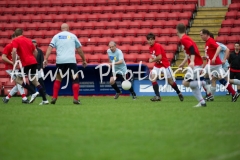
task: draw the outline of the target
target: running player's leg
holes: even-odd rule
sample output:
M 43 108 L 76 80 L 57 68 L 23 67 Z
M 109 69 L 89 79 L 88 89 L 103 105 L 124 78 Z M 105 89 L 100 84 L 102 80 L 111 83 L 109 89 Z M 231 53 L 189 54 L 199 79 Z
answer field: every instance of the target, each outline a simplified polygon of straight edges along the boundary
M 126 79 L 127 75 L 123 75 L 117 74 L 117 78 L 120 79 L 121 82 L 125 81 L 127 78 Z M 135 100 L 136 98 L 136 94 L 133 89 L 133 87 L 131 84 L 131 88 L 129 90 L 131 94 L 133 99 Z
M 51 104 L 55 104 L 58 97 L 58 95 L 61 85 L 62 77 L 60 75 L 60 71 L 59 73 L 60 69 L 64 74 L 63 69 L 64 71 L 64 64 L 56 64 L 56 68 L 58 69 L 57 73 L 56 78 L 53 85 L 53 95 L 52 97 Z
M 78 71 L 77 64 L 73 63 L 69 64 L 69 66 L 72 77 L 72 81 L 73 79 L 72 83 L 73 99 L 73 103 L 76 104 L 80 104 L 80 100 L 78 99 L 79 95 L 79 87 L 80 89 L 79 80 Z M 73 72 L 74 74 L 73 76 L 72 74 Z
M 19 92 L 21 95 L 22 99 L 22 103 L 29 103 L 29 102 L 26 96 L 24 89 L 21 85 L 17 84 L 17 88 Z
M 121 92 L 116 83 L 116 79 L 118 78 L 116 73 L 115 77 L 116 76 L 115 78 L 113 73 L 112 76 L 110 78 L 110 84 L 112 87 L 116 92 L 115 97 L 114 95 L 114 99 L 118 99 L 119 95 L 120 97 Z
M 175 90 L 179 97 L 180 101 L 183 101 L 184 99 L 184 98 L 176 83 L 173 79 L 174 79 L 172 75 L 172 71 L 171 67 L 167 67 L 169 68 L 166 68 L 166 72 L 168 81 L 168 84 L 170 84 L 174 90 Z
M 17 90 L 17 85 L 15 85 L 10 91 L 6 97 L 2 98 L 2 100 L 4 103 L 8 103 L 9 99 L 14 95 L 17 93 L 18 89 Z
M 160 93 L 159 90 L 159 86 L 157 82 L 157 76 L 158 78 L 160 68 L 158 68 L 154 66 L 154 67 L 151 72 L 150 75 L 150 80 L 152 83 L 153 88 L 155 95 L 154 97 L 149 100 L 153 101 L 161 101 Z

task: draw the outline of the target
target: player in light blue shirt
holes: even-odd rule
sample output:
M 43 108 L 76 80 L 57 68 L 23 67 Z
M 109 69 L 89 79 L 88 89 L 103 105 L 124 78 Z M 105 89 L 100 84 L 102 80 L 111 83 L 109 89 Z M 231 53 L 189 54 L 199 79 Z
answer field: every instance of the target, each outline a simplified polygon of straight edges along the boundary
M 121 80 L 121 82 L 125 80 L 126 78 L 127 68 L 122 51 L 116 47 L 116 43 L 114 41 L 110 41 L 109 44 L 109 49 L 107 51 L 107 55 L 108 53 L 109 60 L 112 70 L 112 75 L 110 79 L 110 83 L 112 87 L 113 87 L 116 92 L 114 99 L 118 99 L 118 98 L 121 93 L 120 89 L 118 88 L 116 83 L 115 80 L 117 80 L 113 77 L 116 76 L 116 78 Z M 133 87 L 132 86 L 129 90 L 132 95 L 132 97 L 135 101 L 136 98 L 136 95 L 133 89 Z M 111 65 L 114 63 L 114 66 Z
M 83 52 L 81 48 L 81 44 L 78 39 L 73 33 L 69 32 L 69 27 L 66 23 L 62 23 L 61 28 L 62 32 L 59 33 L 55 35 L 51 41 L 46 53 L 46 56 L 43 65 L 46 66 L 50 54 L 52 50 L 52 48 L 56 48 L 56 55 L 57 53 L 56 60 L 56 66 L 58 70 L 57 74 L 56 79 L 53 86 L 53 95 L 52 99 L 51 104 L 55 104 L 58 97 L 58 93 L 60 89 L 61 85 L 62 78 L 63 78 L 60 73 L 60 71 L 62 71 L 62 75 L 68 74 L 72 75 L 73 81 L 72 80 L 73 98 L 73 103 L 76 104 L 80 104 L 80 101 L 78 100 L 79 92 L 79 82 L 78 73 L 77 75 L 78 70 L 76 60 L 75 51 L 76 49 L 78 53 L 81 57 L 83 61 L 82 65 L 85 67 L 87 66 L 86 60 Z M 72 74 L 73 71 L 76 76 L 75 78 Z
M 227 59 L 229 55 L 229 49 L 223 44 L 219 42 L 215 42 L 220 46 L 221 46 L 221 50 L 219 54 L 219 56 L 222 62 L 223 62 L 222 66 L 225 71 L 227 71 L 229 66 L 228 60 Z

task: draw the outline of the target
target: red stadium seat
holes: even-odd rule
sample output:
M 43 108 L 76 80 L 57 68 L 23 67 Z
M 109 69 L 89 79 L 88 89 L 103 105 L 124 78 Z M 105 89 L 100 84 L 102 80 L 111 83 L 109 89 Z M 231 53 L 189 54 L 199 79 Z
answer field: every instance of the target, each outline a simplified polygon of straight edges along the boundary
M 99 23 L 101 23 L 101 22 L 104 23 L 105 27 L 107 28 L 105 29 L 118 29 L 118 24 L 122 24 L 124 22 L 114 21 L 110 22 L 112 23 L 107 23 L 105 20 L 105 22 L 100 21 Z
M 133 21 L 129 23 L 129 28 L 141 28 L 141 21 Z
M 134 40 L 132 39 L 136 37 L 130 36 L 126 37 L 121 37 L 120 39 L 121 41 L 121 45 L 127 45 L 125 44 L 129 45 L 132 45 L 133 41 Z M 114 39 L 115 39 L 115 38 L 114 37 Z
M 106 6 L 107 5 L 107 1 L 105 0 L 97 0 L 97 5 L 100 6 L 101 5 L 102 6 Z
M 155 12 L 160 13 L 158 12 L 163 12 L 161 9 L 161 7 L 157 5 L 149 5 L 148 12 Z M 162 4 L 162 6 L 163 6 L 163 5 Z
M 238 11 L 240 10 L 240 3 L 232 3 L 231 5 L 230 3 L 228 10 L 231 11 L 235 11 L 233 10 Z
M 32 1 L 31 0 L 30 6 L 33 7 L 41 7 L 41 5 L 40 1 L 36 0 Z
M 48 59 L 48 63 L 53 64 L 57 63 L 56 62 L 56 55 L 54 54 L 50 54 L 49 58 Z
M 136 58 L 137 63 L 141 62 L 139 61 L 145 62 L 149 62 L 149 54 L 139 54 Z
M 118 3 L 120 5 L 129 5 L 129 0 L 119 0 Z
M 171 5 L 170 10 L 171 8 L 171 12 L 184 12 L 182 11 L 186 12 L 185 7 L 186 6 L 188 5 L 184 5 L 184 8 L 182 4 L 177 4 L 179 5 Z
M 131 16 L 133 16 L 133 20 L 136 21 L 138 20 L 143 21 L 144 19 L 145 12 L 138 12 L 140 13 L 135 13 Z
M 140 26 L 143 30 L 143 28 L 147 28 L 152 29 L 155 24 L 161 24 L 159 23 L 161 22 L 157 21 L 158 22 L 150 20 L 148 21 L 142 21 L 140 22 Z
M 100 63 L 109 63 L 109 58 L 107 54 L 102 54 L 100 57 Z
M 234 44 L 228 44 L 226 45 L 230 51 L 234 51 Z
M 179 13 L 179 19 L 182 20 L 187 19 L 188 20 L 192 18 L 192 13 L 190 12 L 182 12 L 184 13 Z
M 52 2 L 49 0 L 41 0 L 40 3 L 41 7 L 47 7 L 48 6 L 52 7 Z
M 56 6 L 62 7 L 63 5 L 63 0 L 59 0 L 55 1 L 51 1 L 51 3 L 53 7 Z
M 152 70 L 155 64 L 153 63 L 145 63 L 146 66 L 147 64 L 148 69 L 151 70 Z
M 96 54 L 98 54 L 102 55 L 102 54 L 106 53 L 106 52 L 108 48 L 108 46 L 104 46 L 106 45 L 102 46 L 98 46 L 94 47 L 93 53 Z
M 125 35 L 125 31 L 127 30 L 123 29 L 120 29 L 112 31 L 112 33 L 114 37 L 119 36 L 120 36 L 124 37 Z
M 240 28 L 238 27 L 234 28 L 231 28 L 230 32 L 232 36 L 233 35 L 239 35 L 240 33 Z
M 63 6 L 75 6 L 74 2 L 72 1 L 74 0 L 68 0 L 66 1 L 62 1 Z
M 137 58 L 138 54 L 131 53 L 133 54 L 125 54 L 124 56 L 124 60 L 125 60 L 127 64 L 134 63 L 136 63 L 136 56 Z
M 4 70 L 5 68 L 5 64 L 1 63 L 0 64 L 0 70 Z
M 174 54 L 172 53 L 166 53 L 166 55 L 167 59 L 171 62 L 174 58 Z
M 239 42 L 240 38 L 240 37 L 238 34 L 237 36 L 233 35 L 231 36 L 226 37 L 226 41 L 228 42 L 225 42 L 229 44 L 230 43 L 236 44 L 234 43 Z
M 227 12 L 225 18 L 228 19 L 236 19 L 237 15 L 238 12 L 236 11 L 229 11 L 231 12 Z
M 221 35 L 230 35 L 230 32 L 231 28 L 227 27 L 225 28 L 220 28 L 219 32 L 218 33 L 219 37 Z
M 224 20 L 222 23 L 222 27 L 233 27 L 233 25 L 234 19 L 226 19 L 228 20 Z
M 98 42 L 100 38 L 98 37 L 91 37 L 93 38 L 88 38 L 88 40 L 86 44 L 89 45 L 93 45 L 97 46 L 98 44 Z
M 123 6 L 126 12 L 129 13 L 127 12 L 132 12 L 136 13 L 137 11 L 137 6 L 133 5 L 129 5 L 131 6 Z
M 140 54 L 141 49 L 140 51 L 141 45 L 134 45 L 130 47 L 128 52 L 130 53 L 128 54 L 135 54 L 133 53 L 137 54 Z
M 235 28 L 236 27 L 240 27 L 240 19 L 236 19 L 238 20 L 234 20 L 233 24 Z
M 164 0 L 152 0 L 152 4 L 163 4 L 164 2 Z
M 173 13 L 163 12 L 161 13 L 159 13 L 157 14 L 155 19 L 158 20 L 167 20 L 168 19 L 168 15 Z
M 21 7 L 23 8 L 19 8 L 15 10 L 15 13 L 18 14 L 35 14 L 33 15 L 37 14 L 37 10 L 38 8 L 33 7 L 27 8 L 23 7 L 25 8 Z
M 168 14 L 168 20 L 178 20 L 179 19 L 179 15 L 184 13 L 177 12 L 173 12 L 173 13 Z
M 117 25 L 118 29 L 125 28 L 126 29 L 127 28 L 131 28 L 129 26 L 132 21 L 127 20 L 127 21 L 118 22 L 118 27 Z
M 176 35 L 176 33 L 175 29 L 171 28 L 168 28 L 160 30 L 161 31 L 160 35 L 161 33 L 161 36 L 169 36 Z
M 85 4 L 86 0 L 72 0 L 74 4 L 74 6 L 85 6 Z
M 119 5 L 119 4 L 118 0 L 107 0 L 107 5 L 115 5 L 115 6 Z
M 19 4 L 17 0 L 11 0 L 13 1 L 8 1 L 8 7 L 19 7 Z
M 180 39 L 179 38 L 178 36 L 172 36 L 174 37 L 169 37 L 168 42 L 168 44 L 179 44 Z
M 109 24 L 108 23 L 107 21 L 100 21 L 102 22 L 98 22 L 94 23 L 94 29 L 106 29 L 107 26 L 105 26 Z M 114 23 L 117 24 L 117 22 Z M 111 23 L 113 23 L 112 21 Z
M 100 58 L 99 54 L 93 54 L 95 55 L 90 55 L 88 58 L 88 62 L 91 63 L 100 63 Z
M 132 5 L 140 5 L 141 4 L 141 0 L 129 0 L 129 4 Z
M 97 6 L 95 7 L 91 7 L 91 12 L 94 13 L 102 14 L 105 8 L 106 7 L 101 6 Z
M 136 30 L 136 36 L 146 36 L 150 31 L 150 29 L 143 29 L 139 30 Z
M 160 12 L 171 12 L 171 9 L 172 5 L 167 4 L 165 5 L 160 5 L 159 7 L 160 9 L 161 7 Z
M 185 4 L 185 0 L 175 0 L 175 4 Z M 186 4 L 186 6 L 187 6 L 187 5 Z
M 119 7 L 111 6 L 104 6 L 103 14 L 104 13 L 115 13 L 115 9 Z
M 141 0 L 141 4 L 144 5 L 149 4 L 147 5 L 152 5 L 152 0 Z
M 163 3 L 164 4 L 174 4 L 175 0 L 164 0 Z
M 176 26 L 178 23 L 178 21 L 176 20 L 171 20 L 169 21 L 165 21 L 164 26 L 164 28 L 176 28 Z
M 11 36 L 13 33 L 13 31 L 7 30 L 5 31 L 0 34 L 0 38 L 11 38 Z
M 152 13 L 146 13 L 144 16 L 144 20 L 147 21 L 151 20 L 155 21 L 156 19 L 156 13 L 150 12 Z M 158 14 L 160 14 L 159 12 Z
M 102 36 L 105 37 L 113 37 L 114 33 L 113 34 L 113 30 L 105 30 Z M 114 29 L 114 31 L 115 31 L 115 30 Z
M 236 16 L 236 19 L 240 19 L 240 12 L 238 12 Z
M 89 0 L 85 1 L 85 6 L 96 6 L 97 2 L 96 0 Z
M 101 17 L 99 14 L 99 21 L 110 21 L 112 19 L 110 18 L 114 18 L 109 15 L 110 14 L 101 14 Z
M 164 47 L 165 52 L 174 53 L 177 51 L 177 45 L 169 45 Z
M 186 11 L 194 12 L 196 9 L 196 5 L 194 4 L 186 4 L 188 5 L 184 5 L 184 10 L 183 8 L 184 13 Z
M 169 37 L 167 36 L 163 36 L 161 37 L 157 37 L 156 40 L 158 42 L 161 44 L 167 45 L 168 43 Z
M 215 40 L 217 41 L 215 42 L 219 42 L 225 44 L 226 44 L 226 37 L 224 36 L 218 36 Z
M 10 8 L 3 8 L 2 10 L 2 14 L 6 15 L 7 14 L 14 15 L 15 13 L 15 9 L 16 11 L 17 7 L 12 7 Z
M 100 38 L 98 42 L 98 45 L 106 45 L 107 46 L 112 38 L 108 37 L 102 37 L 104 38 Z
M 133 13 L 129 12 L 131 13 L 126 13 L 122 14 L 122 19 L 123 21 L 126 20 L 132 21 L 133 19 Z
M 149 46 L 147 45 L 143 46 L 142 45 L 140 49 L 141 53 L 142 54 L 146 54 L 146 52 L 149 56 Z
M 150 5 L 137 5 L 136 8 L 137 12 L 146 12 L 147 13 L 149 11 Z

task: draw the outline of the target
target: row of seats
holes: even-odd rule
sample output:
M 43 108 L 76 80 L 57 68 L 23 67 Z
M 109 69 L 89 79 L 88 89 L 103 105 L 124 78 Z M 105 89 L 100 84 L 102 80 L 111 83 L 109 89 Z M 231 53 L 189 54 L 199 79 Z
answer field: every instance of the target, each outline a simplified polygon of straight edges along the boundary
M 50 6 L 48 7 L 57 6 L 96 6 L 100 5 L 104 6 L 113 5 L 117 6 L 120 5 L 139 5 L 152 4 L 150 5 L 159 4 L 187 4 L 191 3 L 197 5 L 198 1 L 199 0 L 56 0 L 33 0 L 35 1 L 29 0 L 21 0 L 23 1 L 15 0 L 10 1 L 6 0 L 2 0 L 1 2 L 0 0 L 0 7 L 43 7 Z
M 108 21 L 94 22 L 77 23 L 73 22 L 67 22 L 70 27 L 71 30 L 80 30 L 93 29 L 91 30 L 100 29 L 115 29 L 124 28 L 128 29 L 135 28 L 141 29 L 146 28 L 152 29 L 153 28 L 173 28 L 175 29 L 177 24 L 182 23 L 186 26 L 189 26 L 189 21 L 187 20 L 179 20 L 181 21 L 176 20 L 172 20 L 168 21 L 162 20 L 155 21 L 151 20 L 146 21 L 142 21 L 136 20 L 138 21 L 131 21 L 127 20 L 125 21 L 112 21 L 110 24 Z M 37 31 L 42 30 L 60 30 L 60 25 L 61 27 L 62 22 L 54 23 L 49 22 L 41 23 L 38 22 L 34 23 L 29 23 L 25 22 L 27 23 L 0 23 L 0 30 L 4 31 L 7 30 L 14 30 L 17 28 L 22 28 L 24 31 L 31 30 Z
M 223 27 L 225 28 L 220 28 L 219 32 L 218 33 L 219 36 L 224 35 L 229 35 L 227 36 L 234 35 L 232 36 L 236 35 L 239 35 L 240 33 L 240 28 L 238 27 L 233 28 L 229 27 Z
M 18 7 L 4 8 L 0 8 L 0 13 L 1 15 L 5 15 L 12 14 L 10 15 L 20 14 L 24 14 L 22 15 L 29 14 L 94 14 L 98 13 L 102 14 L 107 13 L 115 13 L 119 12 L 123 13 L 134 12 L 136 13 L 141 12 L 182 12 L 190 11 L 192 12 L 195 10 L 196 6 L 193 4 L 186 5 L 181 4 L 177 5 L 146 5 L 142 6 L 138 5 L 128 6 L 122 5 L 124 6 L 100 6 L 92 7 L 94 6 L 86 7 L 77 6 L 79 7 L 46 7 L 42 8 L 34 7 L 30 8 L 26 7 L 16 8 Z
M 231 36 L 225 35 L 221 35 L 223 36 L 218 36 L 216 39 L 217 42 L 220 42 L 224 44 L 237 43 L 238 42 L 239 44 L 240 40 L 240 35 Z
M 240 12 L 236 10 L 232 10 L 228 12 L 227 11 L 225 18 L 228 19 L 240 19 Z
M 62 22 L 71 21 L 76 22 L 83 21 L 81 22 L 94 21 L 112 21 L 119 20 L 117 21 L 132 20 L 130 21 L 139 20 L 145 21 L 150 20 L 182 20 L 186 19 L 188 20 L 192 18 L 192 12 L 183 12 L 185 13 L 176 12 L 172 13 L 166 12 L 159 13 L 155 12 L 148 13 L 144 12 L 141 12 L 137 13 L 120 13 L 114 14 L 108 13 L 110 14 L 84 14 L 82 15 L 78 14 L 74 14 L 70 15 L 66 14 L 57 15 L 53 14 L 46 15 L 42 14 L 36 15 L 8 15 L 0 16 L 0 22 L 10 23 L 13 22 L 21 23 L 22 22 L 29 22 L 33 23 L 38 22 Z
M 240 18 L 238 19 L 228 19 L 223 21 L 221 26 L 224 27 L 240 27 Z
M 102 37 L 104 38 L 95 37 L 91 38 L 81 37 L 79 40 L 83 46 L 94 45 L 98 46 L 99 45 L 108 45 L 108 43 L 112 40 L 113 40 L 119 45 L 126 45 L 124 44 L 134 45 L 138 44 L 145 45 L 147 44 L 146 37 L 144 36 L 135 37 L 131 36 L 125 37 L 118 36 L 113 38 L 111 37 Z M 179 38 L 176 36 L 171 37 L 167 36 L 162 36 L 160 37 L 156 37 L 156 41 L 160 43 L 161 44 L 167 45 L 174 44 L 178 44 L 179 42 Z M 39 38 L 34 38 L 37 42 L 39 47 L 40 46 L 48 46 L 51 40 L 51 38 L 45 38 L 47 39 Z M 10 39 L 2 38 L 0 40 L 0 46 L 4 46 L 8 44 L 11 40 Z M 0 50 L 1 52 L 1 48 Z
M 148 28 L 140 29 L 134 28 L 130 29 L 126 29 L 122 28 L 123 29 L 110 29 L 106 30 L 102 29 L 94 30 L 72 30 L 71 32 L 75 34 L 78 37 L 89 37 L 87 38 L 96 37 L 113 37 L 120 36 L 124 37 L 129 36 L 134 36 L 136 37 L 141 36 L 145 36 L 149 33 L 151 32 L 155 34 L 157 36 L 176 36 L 176 29 L 170 28 L 163 29 L 159 28 L 149 29 Z M 28 30 L 30 31 L 24 31 L 23 34 L 25 36 L 32 39 L 35 38 L 52 38 L 55 34 L 59 32 L 59 30 L 51 31 L 34 31 Z M 13 33 L 13 31 L 7 30 L 9 31 L 5 31 L 0 34 L 0 38 L 10 38 Z M 231 28 L 234 29 L 238 29 L 236 28 Z

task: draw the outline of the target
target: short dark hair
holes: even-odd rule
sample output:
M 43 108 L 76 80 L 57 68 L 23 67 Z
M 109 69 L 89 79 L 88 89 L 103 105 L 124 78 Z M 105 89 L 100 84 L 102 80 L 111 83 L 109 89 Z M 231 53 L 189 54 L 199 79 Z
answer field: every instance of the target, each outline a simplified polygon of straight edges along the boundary
M 213 32 L 212 34 L 210 31 L 209 36 L 214 39 L 214 37 Z
M 14 32 L 11 37 L 11 38 L 15 38 L 16 36 Z
M 21 28 L 17 28 L 15 31 L 15 35 L 18 36 L 22 35 L 23 34 L 23 30 Z
M 203 34 L 205 34 L 210 35 L 210 34 L 209 30 L 205 29 L 203 29 L 201 30 Z
M 186 32 L 186 28 L 184 24 L 183 23 L 179 23 L 176 28 L 178 29 L 176 30 L 180 33 L 185 33 Z
M 150 32 L 146 37 L 148 39 L 146 40 L 153 39 L 155 40 L 155 35 L 154 34 Z

